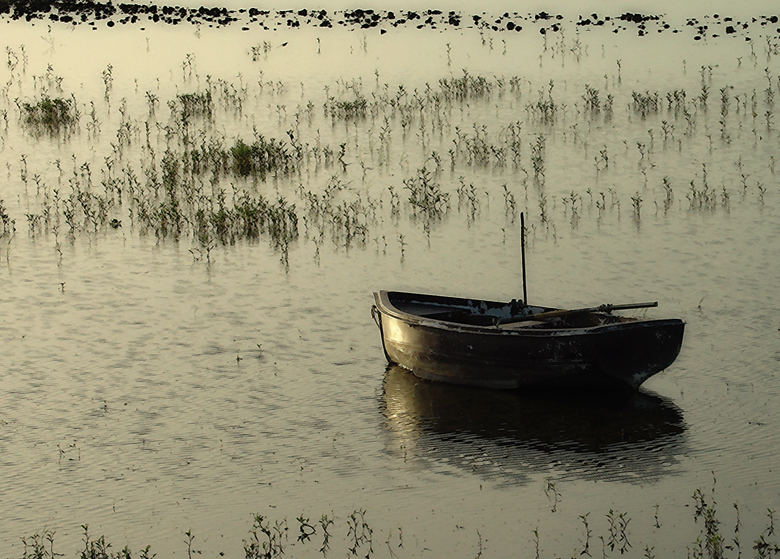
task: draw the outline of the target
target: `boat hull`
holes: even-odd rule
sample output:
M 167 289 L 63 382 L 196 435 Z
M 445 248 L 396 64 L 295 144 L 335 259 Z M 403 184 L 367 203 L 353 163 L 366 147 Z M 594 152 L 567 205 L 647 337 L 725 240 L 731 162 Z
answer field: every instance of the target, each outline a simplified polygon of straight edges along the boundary
M 415 375 L 429 380 L 494 388 L 514 388 L 537 385 L 567 386 L 596 386 L 608 384 L 621 384 L 636 388 L 648 378 L 669 366 L 679 354 L 685 324 L 679 319 L 635 320 L 583 328 L 505 329 L 489 326 L 477 326 L 427 319 L 402 312 L 391 303 L 387 292 L 375 293 L 376 314 L 387 359 L 412 371 Z

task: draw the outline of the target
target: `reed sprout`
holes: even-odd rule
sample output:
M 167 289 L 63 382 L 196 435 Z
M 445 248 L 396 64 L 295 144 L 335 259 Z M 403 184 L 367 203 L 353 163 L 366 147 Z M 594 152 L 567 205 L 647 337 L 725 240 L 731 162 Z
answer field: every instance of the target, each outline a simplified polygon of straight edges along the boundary
M 534 178 L 537 183 L 543 182 L 545 174 L 546 137 L 539 133 L 536 137 L 535 141 L 530 144 L 531 154 L 531 162 L 534 172 Z
M 440 184 L 434 180 L 432 173 L 424 168 L 420 168 L 415 176 L 403 180 L 404 188 L 409 192 L 408 201 L 412 208 L 412 214 L 423 218 L 424 222 L 428 224 L 432 221 L 440 219 L 446 214 L 450 207 L 449 200 L 450 195 L 442 191 Z
M 293 555 L 305 555 L 306 546 L 314 544 L 319 554 L 326 556 L 333 551 L 334 540 L 343 546 L 348 557 L 370 557 L 374 555 L 374 536 L 376 527 L 369 522 L 367 510 L 359 507 L 343 518 L 343 537 L 333 533 L 339 519 L 327 514 L 321 515 L 318 521 L 312 521 L 309 515 L 301 513 L 295 519 L 296 530 L 291 531 L 286 518 L 274 518 L 261 514 L 253 514 L 248 534 L 241 542 L 245 558 L 251 559 L 269 559 Z M 715 495 L 714 481 L 710 493 L 697 488 L 691 496 L 692 532 L 684 541 L 688 541 L 687 556 L 697 559 L 721 559 L 742 557 L 746 548 L 742 542 L 744 528 L 738 503 L 733 504 L 735 515 L 732 535 L 725 529 Z M 582 532 L 577 538 L 578 556 L 592 556 L 591 542 L 596 538 L 601 542 L 602 556 L 629 556 L 638 537 L 635 531 L 635 521 L 628 512 L 612 507 L 601 517 L 601 522 L 592 520 L 592 511 L 577 515 Z M 156 555 L 148 544 L 136 554 L 127 546 L 115 551 L 112 544 L 103 535 L 93 538 L 86 524 L 81 526 L 82 532 L 81 558 L 102 559 L 153 559 Z M 769 559 L 780 554 L 775 525 L 775 510 L 767 507 L 763 529 L 753 537 L 750 547 L 756 559 Z M 55 550 L 55 532 L 44 530 L 22 539 L 21 559 L 52 559 L 65 556 Z M 385 543 L 391 556 L 395 556 L 397 550 L 415 551 L 405 545 L 403 527 L 389 529 Z M 551 512 L 559 515 L 558 506 L 562 501 L 560 487 L 549 477 L 545 482 L 544 490 L 552 507 Z M 192 530 L 187 530 L 182 541 L 188 559 L 204 553 L 196 547 L 196 537 Z M 531 532 L 536 557 L 542 557 L 542 530 L 538 527 Z M 640 542 L 635 545 L 645 557 L 656 557 L 656 545 Z M 667 524 L 660 521 L 658 504 L 653 509 L 653 525 L 661 536 Z M 484 553 L 486 540 L 477 527 L 477 554 Z M 685 528 L 677 523 L 675 528 L 678 538 Z
M 11 218 L 6 209 L 4 200 L 0 199 L 0 237 L 7 237 L 11 235 L 15 230 L 15 221 Z

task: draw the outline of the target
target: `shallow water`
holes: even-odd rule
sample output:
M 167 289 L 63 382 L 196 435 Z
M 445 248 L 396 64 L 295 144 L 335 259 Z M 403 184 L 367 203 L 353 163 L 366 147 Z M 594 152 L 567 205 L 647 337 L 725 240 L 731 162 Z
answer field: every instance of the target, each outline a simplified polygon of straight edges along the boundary
M 777 37 L 726 37 L 695 43 L 690 34 L 643 37 L 599 31 L 553 35 L 401 30 L 385 34 L 307 29 L 254 36 L 234 29 L 128 28 L 105 34 L 79 28 L 4 23 L 3 42 L 20 62 L 0 69 L 7 126 L 0 123 L 0 198 L 17 227 L 14 237 L 0 239 L 3 389 L 0 393 L 0 546 L 7 555 L 21 555 L 20 536 L 55 529 L 60 552 L 78 548 L 82 523 L 116 544 L 185 557 L 184 531 L 191 529 L 204 554 L 240 554 L 254 512 L 288 522 L 294 554 L 316 556 L 318 544 L 295 542 L 297 515 L 335 517 L 334 538 L 347 539 L 347 517 L 365 508 L 378 556 L 504 555 L 519 547 L 533 554 L 535 528 L 544 553 L 580 553 L 584 533 L 580 515 L 588 514 L 595 534 L 607 534 L 609 509 L 630 515 L 634 557 L 651 545 L 659 556 L 691 546 L 699 530 L 691 513 L 693 490 L 715 491 L 725 526 L 734 526 L 736 501 L 746 542 L 767 526 L 766 509 L 778 507 L 780 325 L 776 300 L 780 255 L 777 158 L 778 128 L 764 89 L 778 91 Z M 647 315 L 681 317 L 687 322 L 683 349 L 676 363 L 627 400 L 477 392 L 423 383 L 386 364 L 369 310 L 372 290 L 390 288 L 510 300 L 520 293 L 519 210 L 528 213 L 528 294 L 532 303 L 566 306 L 658 300 L 661 306 Z M 292 127 L 308 145 L 345 146 L 344 164 L 306 161 L 296 174 L 257 182 L 226 176 L 223 184 L 290 200 L 299 213 L 299 235 L 283 251 L 266 237 L 215 246 L 207 263 L 193 231 L 166 238 L 130 219 L 127 204 L 110 209 L 121 228 L 80 223 L 72 236 L 65 225 L 30 228 L 25 214 L 41 212 L 53 190 L 85 189 L 85 161 L 97 194 L 122 121 L 133 131 L 120 161 L 145 177 L 144 122 L 152 122 L 151 142 L 159 159 L 166 146 L 164 126 L 172 124 L 167 102 L 180 93 L 201 91 L 221 78 L 213 123 L 195 123 L 209 134 L 250 139 L 252 127 L 279 139 Z M 374 104 L 364 120 L 334 120 L 322 114 L 328 95 L 348 100 L 357 90 L 371 100 L 402 85 L 412 95 L 464 71 L 493 85 L 487 95 L 472 94 L 414 114 L 405 134 L 399 112 Z M 79 130 L 69 138 L 34 135 L 23 125 L 15 100 L 39 96 L 49 63 L 82 109 Z M 347 241 L 343 231 L 307 212 L 306 192 L 322 194 L 334 179 L 345 185 L 335 200 L 358 204 L 366 234 Z M 403 186 L 425 164 L 449 199 L 450 208 L 442 220 L 416 219 Z M 518 162 L 469 159 L 468 147 L 484 124 L 486 144 L 505 148 L 510 121 L 521 129 Z M 663 109 L 643 117 L 632 103 L 632 92 L 661 91 Z M 542 123 L 529 106 L 546 97 L 551 79 L 559 113 L 552 123 Z M 586 84 L 614 97 L 611 116 L 585 107 Z M 666 108 L 665 93 L 685 88 L 691 121 Z M 531 144 L 544 136 L 544 180 L 534 182 Z M 247 86 L 240 115 L 230 105 L 229 87 Z M 703 81 L 710 86 L 707 110 L 694 101 Z M 726 127 L 721 132 L 721 88 L 728 88 Z M 464 136 L 453 167 L 448 152 L 459 132 Z M 100 133 L 89 132 L 90 101 L 94 102 Z M 149 117 L 147 91 L 160 98 L 155 117 Z M 662 178 L 668 177 L 674 195 L 668 200 Z M 111 90 L 101 76 L 111 63 Z M 389 121 L 389 140 L 379 136 Z

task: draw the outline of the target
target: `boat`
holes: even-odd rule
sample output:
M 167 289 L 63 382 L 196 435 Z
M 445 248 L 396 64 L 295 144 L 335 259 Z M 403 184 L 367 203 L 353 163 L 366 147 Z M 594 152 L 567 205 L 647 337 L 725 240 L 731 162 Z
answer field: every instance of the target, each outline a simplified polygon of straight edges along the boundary
M 524 304 L 524 299 L 504 302 L 438 295 L 383 290 L 374 293 L 373 317 L 379 328 L 385 356 L 390 363 L 398 364 L 422 379 L 472 386 L 513 389 L 532 386 L 574 387 L 621 386 L 636 389 L 647 379 L 671 365 L 680 353 L 685 323 L 679 319 L 646 319 L 615 315 L 613 311 L 658 306 L 656 302 L 567 309 Z

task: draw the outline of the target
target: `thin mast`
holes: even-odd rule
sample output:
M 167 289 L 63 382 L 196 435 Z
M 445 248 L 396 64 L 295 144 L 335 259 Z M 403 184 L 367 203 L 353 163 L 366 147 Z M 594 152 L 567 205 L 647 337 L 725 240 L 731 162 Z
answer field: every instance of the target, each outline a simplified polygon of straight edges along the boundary
M 522 211 L 520 215 L 521 223 L 521 256 L 522 276 L 523 296 L 523 300 L 524 304 L 528 304 L 526 288 L 526 277 L 525 254 L 525 233 L 524 218 L 524 214 Z

